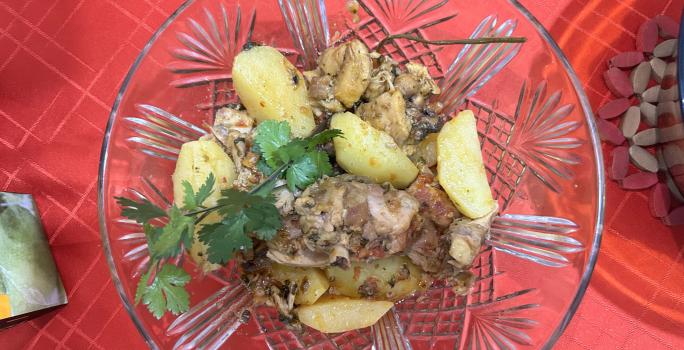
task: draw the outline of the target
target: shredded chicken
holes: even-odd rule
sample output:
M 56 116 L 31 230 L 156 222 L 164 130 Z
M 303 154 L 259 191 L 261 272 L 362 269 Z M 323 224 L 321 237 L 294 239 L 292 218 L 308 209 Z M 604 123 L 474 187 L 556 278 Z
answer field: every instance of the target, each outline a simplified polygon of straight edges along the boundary
M 374 127 L 380 130 L 387 132 L 400 146 L 404 144 L 408 137 L 411 130 L 411 120 L 407 117 L 405 103 L 404 99 L 399 91 L 395 90 L 391 92 L 386 92 L 378 96 L 370 102 L 360 105 L 356 111 L 357 115 L 368 122 Z
M 421 171 L 416 179 L 406 191 L 415 197 L 420 203 L 420 212 L 422 216 L 431 221 L 440 228 L 448 227 L 454 219 L 461 216 L 451 200 L 445 192 L 441 188 L 429 168 L 424 167 Z
M 394 81 L 399 71 L 398 63 L 388 56 L 379 55 L 376 51 L 371 53 L 375 67 L 372 71 L 369 84 L 364 94 L 364 98 L 369 101 L 377 97 L 386 92 L 394 90 Z
M 218 110 L 215 116 L 215 121 L 211 128 L 211 135 L 207 136 L 215 140 L 224 147 L 225 151 L 231 158 L 236 167 L 237 177 L 233 185 L 241 190 L 248 190 L 261 181 L 262 176 L 256 167 L 259 157 L 257 154 L 251 151 L 252 139 L 255 123 L 254 119 L 249 116 L 246 111 L 225 107 Z
M 498 207 L 496 207 L 483 217 L 474 220 L 466 218 L 462 218 L 454 221 L 449 227 L 447 231 L 450 240 L 449 255 L 453 260 L 449 262 L 458 268 L 463 269 L 470 266 L 479 252 L 484 241 L 489 232 L 493 218 L 498 211 Z
M 323 266 L 333 263 L 345 265 L 351 259 L 355 260 L 379 258 L 401 252 L 406 248 L 410 232 L 412 220 L 419 208 L 419 202 L 406 192 L 380 186 L 369 182 L 365 179 L 347 175 L 325 178 L 307 188 L 299 199 L 295 200 L 295 210 L 299 217 L 296 225 L 289 221 L 284 233 L 268 243 L 269 247 L 269 257 L 278 262 L 290 265 L 303 266 Z
M 329 48 L 323 52 L 318 61 L 319 66 L 316 70 L 307 72 L 304 75 L 309 85 L 309 97 L 315 113 L 320 114 L 324 112 L 339 112 L 351 107 L 361 98 L 369 84 L 372 66 L 370 55 L 367 47 L 360 41 L 356 39 L 335 47 Z

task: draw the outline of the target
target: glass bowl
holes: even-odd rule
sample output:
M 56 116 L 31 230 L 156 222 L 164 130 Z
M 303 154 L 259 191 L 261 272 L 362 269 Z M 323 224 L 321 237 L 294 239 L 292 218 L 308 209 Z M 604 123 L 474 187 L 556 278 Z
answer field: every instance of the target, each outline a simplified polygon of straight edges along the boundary
M 113 106 L 102 148 L 99 178 L 99 217 L 104 247 L 115 285 L 135 325 L 151 348 L 200 348 L 361 349 L 530 348 L 550 348 L 564 330 L 585 293 L 598 253 L 603 222 L 604 178 L 599 141 L 588 101 L 564 55 L 536 19 L 515 0 L 465 1 L 434 1 L 365 0 L 351 3 L 314 1 L 233 1 L 197 0 L 186 2 L 157 30 L 128 73 Z M 180 144 L 203 135 L 217 108 L 236 102 L 230 79 L 232 58 L 249 40 L 275 46 L 302 68 L 310 65 L 324 46 L 356 36 L 372 48 L 390 34 L 408 34 L 425 39 L 440 40 L 482 36 L 526 36 L 525 44 L 455 45 L 440 46 L 401 39 L 384 40 L 381 50 L 400 62 L 417 61 L 426 65 L 443 88 L 442 100 L 451 111 L 469 107 L 477 116 L 483 155 L 493 192 L 502 209 L 483 250 L 471 268 L 478 278 L 468 296 L 456 296 L 450 287 L 437 283 L 425 292 L 400 302 L 373 327 L 339 334 L 323 334 L 306 327 L 302 333 L 290 331 L 270 308 L 253 306 L 232 265 L 203 278 L 188 258 L 182 266 L 195 277 L 189 285 L 191 310 L 179 316 L 168 314 L 158 321 L 141 305 L 134 304 L 135 285 L 149 259 L 141 227 L 122 218 L 113 196 L 144 197 L 163 206 L 171 195 L 171 174 Z

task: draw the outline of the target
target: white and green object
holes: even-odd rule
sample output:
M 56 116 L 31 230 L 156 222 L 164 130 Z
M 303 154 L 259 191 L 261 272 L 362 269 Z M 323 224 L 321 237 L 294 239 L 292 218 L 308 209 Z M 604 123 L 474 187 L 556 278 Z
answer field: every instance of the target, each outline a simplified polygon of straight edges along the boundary
M 67 303 L 67 297 L 37 213 L 36 205 L 31 195 L 0 192 L 0 328 L 13 324 L 31 316 L 34 312 L 62 305 Z

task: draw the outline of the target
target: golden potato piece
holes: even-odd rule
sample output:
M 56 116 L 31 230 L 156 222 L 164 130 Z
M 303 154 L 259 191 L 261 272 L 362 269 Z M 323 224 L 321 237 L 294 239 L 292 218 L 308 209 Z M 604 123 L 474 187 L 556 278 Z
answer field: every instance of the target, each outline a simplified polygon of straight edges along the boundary
M 438 172 L 438 178 L 439 182 L 461 213 L 470 218 L 479 218 L 490 212 L 495 206 L 485 170 L 476 127 L 476 121 L 472 111 L 466 109 L 444 125 L 438 136 L 437 144 Z
M 197 140 L 185 143 L 181 148 L 172 177 L 174 197 L 174 203 L 179 207 L 183 206 L 184 193 L 182 182 L 187 180 L 196 192 L 204 183 L 211 172 L 216 179 L 212 193 L 202 205 L 207 206 L 214 206 L 221 195 L 220 191 L 231 187 L 236 177 L 235 164 L 219 145 L 212 141 Z M 200 224 L 196 225 L 195 236 L 190 252 L 191 257 L 205 272 L 217 269 L 220 265 L 208 263 L 206 255 L 206 246 L 196 237 L 202 224 L 216 223 L 222 218 L 214 212 L 205 218 Z
M 320 269 L 310 267 L 306 268 L 298 267 L 293 267 L 275 263 L 271 265 L 272 277 L 279 281 L 284 282 L 287 280 L 297 283 L 298 289 L 295 298 L 295 304 L 304 305 L 309 305 L 314 303 L 328 290 L 329 282 L 325 274 Z
M 310 135 L 315 127 L 313 113 L 309 104 L 308 95 L 303 75 L 276 49 L 266 46 L 257 46 L 241 52 L 235 58 L 232 70 L 232 75 L 234 87 L 241 101 L 251 116 L 259 122 L 268 119 L 288 121 L 292 130 L 292 134 L 297 137 L 305 137 Z
M 388 311 L 392 308 L 393 303 L 389 301 L 374 301 L 362 299 L 354 299 L 346 297 L 342 297 L 322 296 L 315 304 L 311 305 L 300 306 L 295 310 L 300 321 L 304 324 L 319 331 L 327 333 L 336 333 L 368 327 L 374 324 Z
M 325 269 L 332 287 L 331 292 L 342 295 L 357 298 L 366 297 L 383 300 L 398 300 L 411 294 L 417 290 L 422 289 L 427 285 L 427 281 L 423 280 L 423 275 L 420 269 L 405 256 L 393 256 L 387 258 L 366 262 L 352 262 L 349 268 L 345 269 L 334 266 Z
M 337 137 L 333 140 L 335 149 L 337 163 L 349 173 L 367 177 L 377 183 L 390 182 L 395 188 L 402 189 L 408 187 L 418 174 L 418 169 L 387 133 L 376 129 L 352 113 L 346 112 L 335 114 L 332 118 L 330 124 L 332 128 L 341 130 L 343 133 L 342 137 Z

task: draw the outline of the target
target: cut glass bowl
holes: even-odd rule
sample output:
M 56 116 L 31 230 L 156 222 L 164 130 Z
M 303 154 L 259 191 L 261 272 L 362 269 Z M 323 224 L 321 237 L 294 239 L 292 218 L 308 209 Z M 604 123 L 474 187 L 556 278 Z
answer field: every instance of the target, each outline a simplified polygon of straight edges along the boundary
M 538 22 L 517 1 L 360 0 L 357 4 L 340 1 L 233 1 L 199 0 L 185 2 L 156 32 L 127 74 L 111 113 L 101 156 L 98 205 L 102 236 L 113 279 L 126 308 L 139 331 L 151 348 L 348 349 L 517 349 L 550 348 L 570 321 L 588 284 L 598 252 L 602 228 L 604 195 L 604 177 L 599 142 L 588 102 L 578 80 L 561 51 Z M 502 209 L 483 250 L 471 269 L 478 277 L 469 296 L 456 296 L 448 286 L 436 283 L 428 291 L 402 301 L 373 327 L 337 334 L 323 334 L 306 327 L 302 333 L 291 331 L 279 320 L 275 309 L 251 306 L 251 298 L 232 265 L 203 278 L 188 258 L 178 262 L 195 277 L 189 285 L 191 308 L 187 313 L 155 319 L 143 305 L 134 305 L 135 286 L 149 259 L 141 227 L 121 217 L 114 196 L 144 197 L 162 206 L 168 205 L 174 161 L 182 143 L 204 135 L 216 109 L 238 101 L 231 84 L 231 61 L 248 40 L 276 47 L 302 69 L 312 66 L 321 49 L 356 36 L 374 50 L 384 37 L 403 33 L 432 41 L 483 36 L 524 36 L 526 44 L 453 45 L 439 46 L 401 39 L 386 40 L 379 49 L 402 64 L 413 61 L 425 64 L 444 90 L 440 98 L 450 112 L 469 107 L 477 116 L 483 155 L 493 193 Z

